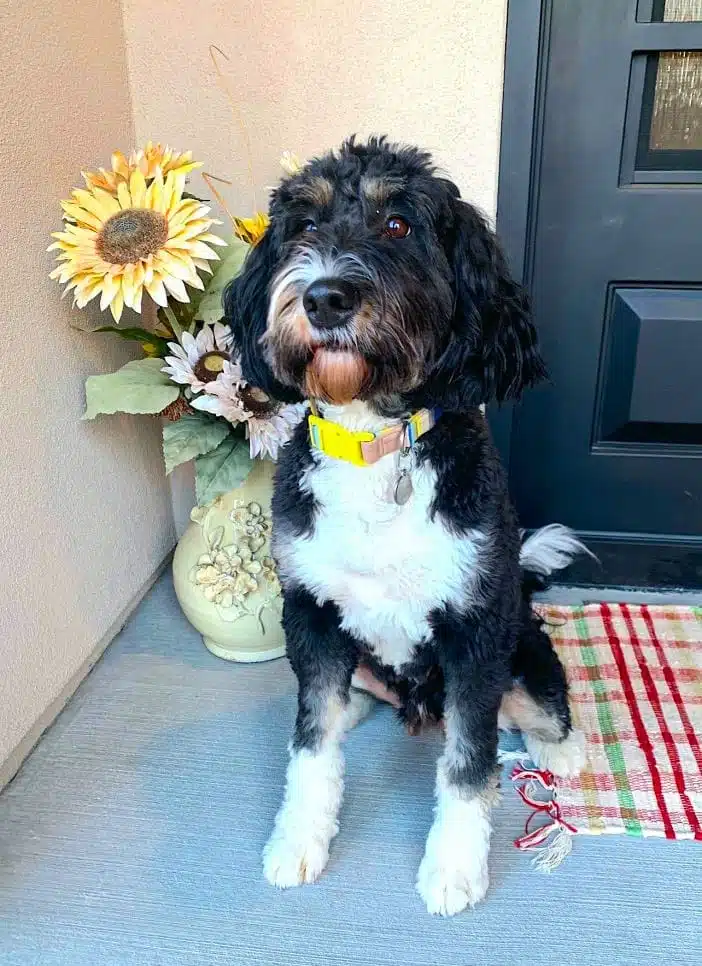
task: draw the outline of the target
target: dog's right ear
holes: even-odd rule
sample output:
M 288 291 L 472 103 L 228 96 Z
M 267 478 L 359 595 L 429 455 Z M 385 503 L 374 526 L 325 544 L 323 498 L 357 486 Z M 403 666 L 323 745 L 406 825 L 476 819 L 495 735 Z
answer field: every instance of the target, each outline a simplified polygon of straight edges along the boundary
M 275 377 L 266 360 L 262 340 L 266 331 L 270 283 L 277 264 L 277 247 L 274 231 L 270 226 L 260 241 L 249 251 L 240 274 L 225 286 L 223 297 L 225 319 L 231 330 L 233 338 L 232 357 L 239 357 L 244 378 L 249 384 L 261 389 L 271 397 L 282 402 L 297 402 L 301 398 L 295 390 L 280 383 Z

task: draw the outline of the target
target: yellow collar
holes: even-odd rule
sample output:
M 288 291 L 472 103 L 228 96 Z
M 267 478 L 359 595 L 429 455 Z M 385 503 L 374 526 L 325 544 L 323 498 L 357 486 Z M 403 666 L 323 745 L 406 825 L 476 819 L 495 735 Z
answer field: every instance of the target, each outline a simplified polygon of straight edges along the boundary
M 399 424 L 376 434 L 372 432 L 352 431 L 317 414 L 314 410 L 309 417 L 309 436 L 312 447 L 335 459 L 340 459 L 357 466 L 371 466 L 384 456 L 394 452 L 411 449 L 419 438 L 427 432 L 435 425 L 441 414 L 441 408 L 422 409 Z

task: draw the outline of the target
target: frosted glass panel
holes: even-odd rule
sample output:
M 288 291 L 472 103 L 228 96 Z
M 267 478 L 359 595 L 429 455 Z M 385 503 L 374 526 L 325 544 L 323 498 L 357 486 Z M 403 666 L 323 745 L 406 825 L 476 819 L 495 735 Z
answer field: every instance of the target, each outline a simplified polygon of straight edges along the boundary
M 683 22 L 702 21 L 702 0 L 657 0 L 653 7 L 652 20 L 658 22 Z
M 702 150 L 702 52 L 694 51 L 661 52 L 658 57 L 652 108 L 649 143 L 650 150 Z

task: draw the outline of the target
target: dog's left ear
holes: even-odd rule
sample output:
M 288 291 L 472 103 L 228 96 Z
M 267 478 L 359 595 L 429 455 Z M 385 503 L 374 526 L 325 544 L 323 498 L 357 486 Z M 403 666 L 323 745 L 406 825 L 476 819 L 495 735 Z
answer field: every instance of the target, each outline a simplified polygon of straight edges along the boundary
M 454 276 L 454 311 L 452 336 L 431 381 L 441 396 L 440 372 L 447 391 L 446 408 L 460 409 L 495 400 L 500 403 L 506 400 L 519 398 L 523 390 L 546 377 L 546 370 L 538 348 L 536 331 L 531 320 L 529 302 L 526 292 L 512 277 L 497 239 L 483 216 L 473 207 L 458 197 L 452 197 L 450 203 L 452 216 L 445 243 Z

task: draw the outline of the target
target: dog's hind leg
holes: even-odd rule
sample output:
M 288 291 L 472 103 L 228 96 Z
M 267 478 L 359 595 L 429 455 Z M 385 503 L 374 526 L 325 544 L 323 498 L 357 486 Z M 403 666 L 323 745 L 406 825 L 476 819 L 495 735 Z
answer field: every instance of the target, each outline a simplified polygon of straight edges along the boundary
M 502 726 L 514 724 L 522 731 L 527 749 L 538 767 L 563 777 L 578 774 L 585 763 L 585 746 L 583 733 L 573 728 L 568 700 L 568 687 L 565 672 L 548 635 L 542 630 L 540 620 L 525 605 L 523 626 L 512 661 L 512 671 L 515 682 L 514 687 L 503 698 L 500 714 Z
M 355 673 L 350 690 L 348 703 L 345 709 L 343 721 L 343 727 L 345 731 L 350 731 L 366 718 L 371 712 L 376 703 L 376 699 L 372 692 L 368 691 L 357 683 Z

